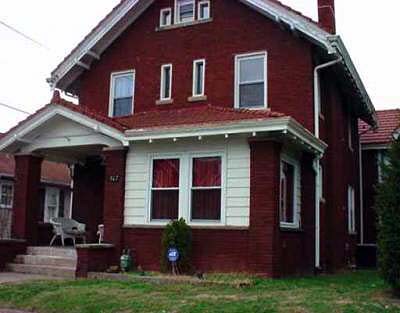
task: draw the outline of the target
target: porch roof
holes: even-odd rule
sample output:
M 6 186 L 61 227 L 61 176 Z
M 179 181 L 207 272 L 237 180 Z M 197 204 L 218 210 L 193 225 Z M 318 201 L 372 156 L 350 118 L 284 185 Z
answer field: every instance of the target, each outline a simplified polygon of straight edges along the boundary
M 317 138 L 294 119 L 283 114 L 269 110 L 259 110 L 237 109 L 207 105 L 182 106 L 175 109 L 161 109 L 135 114 L 129 117 L 111 118 L 88 109 L 86 105 L 77 105 L 65 100 L 56 92 L 50 104 L 47 105 L 9 131 L 0 142 L 0 151 L 9 152 L 11 146 L 18 142 L 24 143 L 28 140 L 23 136 L 29 136 L 29 132 L 34 130 L 34 124 L 48 116 L 47 119 L 57 114 L 62 115 L 69 119 L 83 123 L 96 132 L 108 136 L 121 142 L 121 145 L 126 145 L 130 142 L 148 140 L 169 139 L 221 135 L 229 136 L 235 134 L 263 134 L 278 134 L 286 139 L 295 140 L 314 152 L 323 153 L 327 145 Z M 10 151 L 15 153 L 15 148 Z

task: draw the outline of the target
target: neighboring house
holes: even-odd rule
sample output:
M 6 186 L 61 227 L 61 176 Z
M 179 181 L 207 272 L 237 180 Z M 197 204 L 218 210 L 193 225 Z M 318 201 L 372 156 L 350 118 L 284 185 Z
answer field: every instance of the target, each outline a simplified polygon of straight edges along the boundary
M 368 125 L 363 122 L 359 122 L 359 130 L 362 153 L 362 183 L 363 189 L 362 200 L 362 210 L 360 216 L 359 231 L 359 235 L 358 263 L 362 266 L 376 266 L 377 220 L 376 212 L 374 208 L 375 204 L 376 187 L 378 183 L 382 181 L 382 173 L 381 166 L 385 161 L 387 156 L 387 152 L 394 137 L 400 131 L 400 108 L 393 110 L 386 110 L 377 112 L 380 127 L 374 130 Z
M 115 262 L 125 246 L 135 251 L 135 261 L 147 270 L 158 270 L 160 262 L 161 233 L 169 221 L 183 217 L 193 229 L 193 266 L 203 271 L 246 271 L 274 277 L 338 269 L 353 263 L 357 241 L 356 233 L 359 213 L 359 143 L 357 124 L 359 118 L 374 127 L 377 123 L 375 109 L 340 37 L 335 34 L 334 0 L 319 0 L 319 24 L 274 0 L 139 0 L 124 0 L 61 62 L 48 81 L 56 90 L 51 103 L 8 132 L 0 142 L 0 150 L 14 154 L 17 165 L 16 177 L 25 183 L 19 186 L 18 209 L 13 235 L 35 245 L 36 227 L 25 227 L 34 222 L 24 213 L 34 210 L 27 197 L 36 195 L 37 175 L 42 159 L 58 160 L 74 166 L 74 190 L 72 216 L 93 230 L 100 224 L 105 224 L 105 241 L 114 245 L 113 256 Z M 79 106 L 60 98 L 59 90 L 79 98 Z
M 39 186 L 39 198 L 40 200 L 37 220 L 41 225 L 41 235 L 39 239 L 44 244 L 49 243 L 48 239 L 49 235 L 45 231 L 49 222 L 52 217 L 69 217 L 71 213 L 71 195 L 69 170 L 65 165 L 44 161 L 41 170 L 41 178 Z M 13 155 L 0 153 L 0 190 L 1 194 L 0 199 L 0 238 L 11 238 L 11 225 L 14 200 L 15 170 L 15 164 Z

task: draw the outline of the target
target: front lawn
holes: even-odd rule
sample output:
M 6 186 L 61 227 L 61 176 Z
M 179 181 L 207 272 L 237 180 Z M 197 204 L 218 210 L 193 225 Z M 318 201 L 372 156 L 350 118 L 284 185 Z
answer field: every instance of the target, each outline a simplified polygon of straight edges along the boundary
M 318 312 L 336 313 L 371 312 L 400 312 L 400 301 L 391 298 L 387 287 L 374 271 L 361 271 L 360 272 L 310 278 L 275 280 L 255 278 L 253 287 L 239 288 L 220 286 L 157 285 L 138 283 L 114 281 L 98 281 L 90 280 L 39 282 L 5 286 L 0 286 L 0 308 L 17 308 L 46 313 L 63 313 L 67 312 L 76 313 L 134 312 L 177 313 L 241 313 L 286 312 L 295 313 Z

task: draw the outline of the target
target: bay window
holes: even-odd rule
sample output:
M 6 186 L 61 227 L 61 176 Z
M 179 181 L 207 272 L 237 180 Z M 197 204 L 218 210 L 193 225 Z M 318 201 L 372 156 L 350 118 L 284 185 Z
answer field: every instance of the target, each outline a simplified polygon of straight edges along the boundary
M 236 56 L 235 61 L 235 108 L 267 108 L 267 84 L 266 80 L 267 74 L 267 56 L 265 52 L 255 53 Z
M 175 18 L 175 22 L 178 23 L 182 23 L 195 21 L 194 20 L 195 4 L 195 0 L 176 0 Z
M 298 211 L 297 184 L 297 182 L 299 167 L 297 163 L 293 161 L 286 158 L 283 158 L 281 162 L 280 194 L 279 208 L 280 210 L 280 223 L 281 227 L 298 228 L 300 225 L 300 215 Z
M 191 220 L 206 220 L 219 221 L 221 218 L 221 203 L 222 189 L 221 168 L 222 164 L 221 157 L 201 157 L 192 159 L 192 175 L 191 198 Z
M 179 203 L 179 183 L 180 159 L 154 159 L 152 166 L 153 170 L 152 175 L 151 202 L 151 220 L 174 220 L 178 219 Z
M 130 115 L 133 113 L 134 91 L 134 82 L 135 76 L 133 71 L 127 71 L 129 72 L 112 73 L 111 77 L 110 100 L 109 117 L 117 117 Z

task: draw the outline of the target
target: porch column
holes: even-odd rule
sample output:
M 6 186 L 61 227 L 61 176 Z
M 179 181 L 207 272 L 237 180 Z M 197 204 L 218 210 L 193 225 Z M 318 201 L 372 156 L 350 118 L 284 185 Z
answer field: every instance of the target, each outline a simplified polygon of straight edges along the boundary
M 15 178 L 14 191 L 13 212 L 12 235 L 14 239 L 25 239 L 29 245 L 36 244 L 37 238 L 37 232 L 38 212 L 40 204 L 39 190 L 41 179 L 41 170 L 42 158 L 34 155 L 15 155 Z
M 251 153 L 250 176 L 250 217 L 249 240 L 249 266 L 254 272 L 271 277 L 279 277 L 279 250 L 278 246 L 279 242 L 279 204 L 280 158 L 281 146 L 278 142 L 258 140 L 249 141 Z
M 105 228 L 105 242 L 113 244 L 115 246 L 116 256 L 119 256 L 122 248 L 122 232 L 124 212 L 125 182 L 126 160 L 126 156 L 127 150 L 124 148 L 111 148 L 103 150 L 103 155 L 105 163 L 104 203 L 103 216 Z

